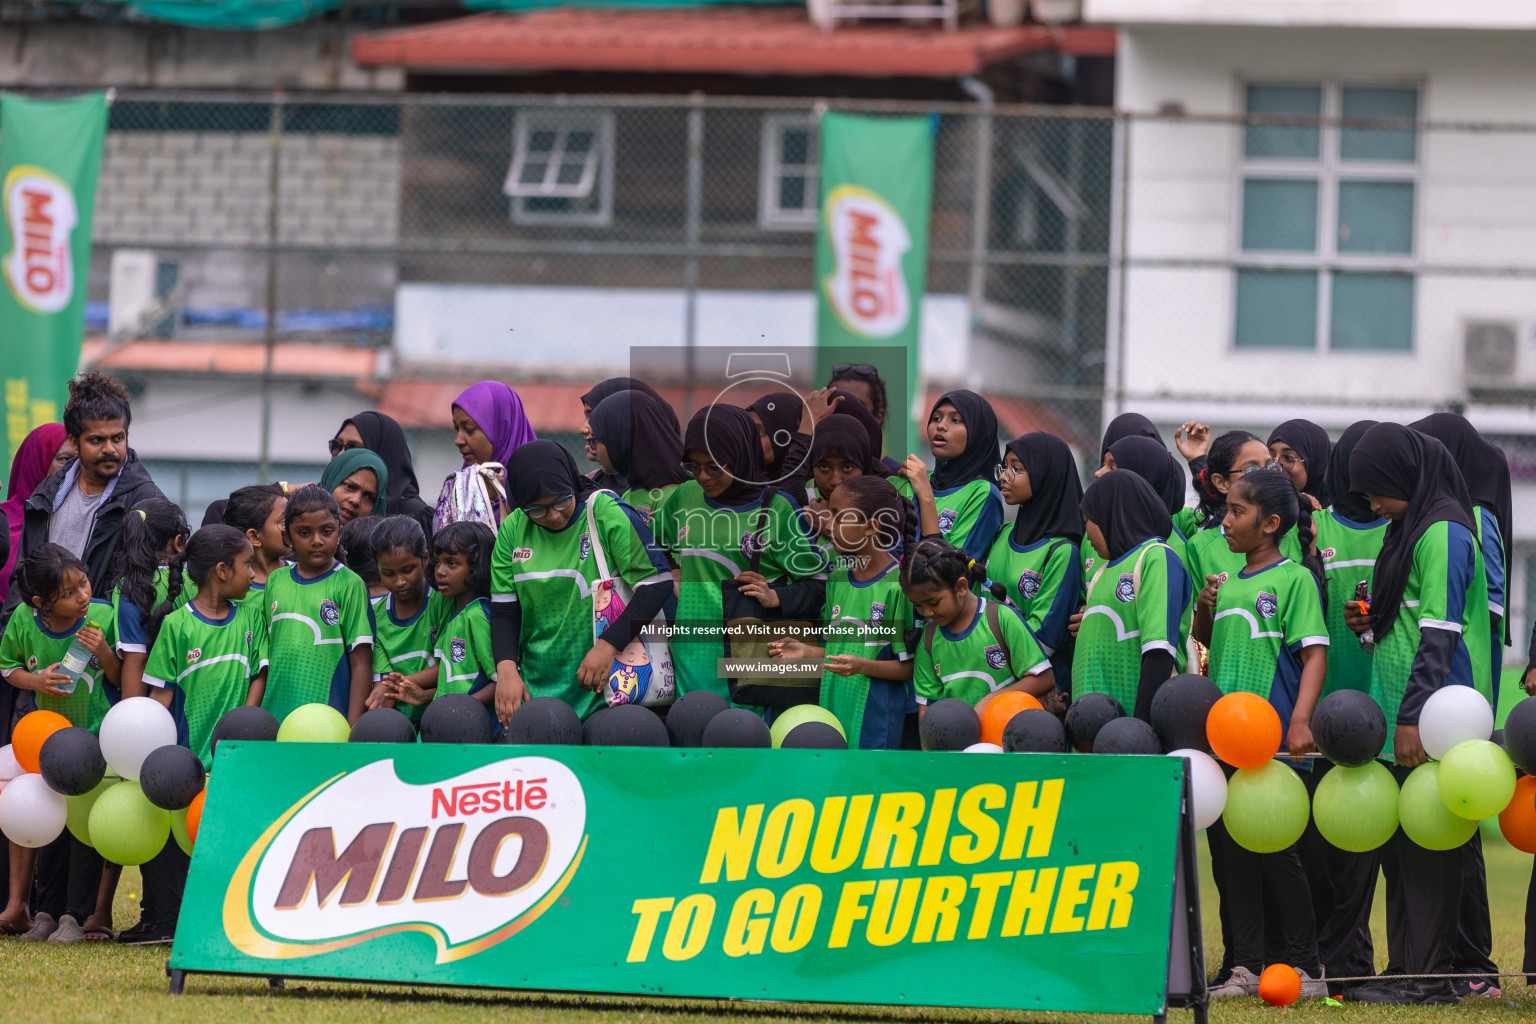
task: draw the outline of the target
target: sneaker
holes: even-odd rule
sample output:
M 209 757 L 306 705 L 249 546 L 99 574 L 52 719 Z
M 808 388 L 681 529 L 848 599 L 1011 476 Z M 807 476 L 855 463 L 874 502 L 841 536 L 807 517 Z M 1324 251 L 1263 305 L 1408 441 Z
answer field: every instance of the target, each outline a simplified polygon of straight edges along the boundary
M 37 913 L 33 919 L 33 924 L 30 930 L 20 936 L 20 941 L 31 942 L 46 941 L 59 927 L 58 922 L 50 915 L 46 913 Z
M 85 940 L 85 932 L 77 920 L 70 914 L 60 916 L 57 927 L 46 941 L 53 943 L 76 944 Z
M 1209 998 L 1256 996 L 1258 992 L 1259 978 L 1247 968 L 1239 965 L 1234 967 L 1228 980 L 1220 986 L 1212 988 L 1208 993 Z
M 1343 998 L 1348 1001 L 1388 1005 L 1453 1005 L 1461 1002 L 1451 986 L 1440 982 L 1405 979 L 1381 979 L 1375 982 L 1360 985 L 1347 992 Z
M 1302 984 L 1299 998 L 1308 999 L 1329 999 L 1328 987 L 1325 979 L 1326 973 L 1325 968 L 1320 970 L 1320 976 L 1316 979 L 1312 978 L 1307 971 L 1298 971 Z
M 1503 993 L 1495 984 L 1487 981 L 1459 979 L 1452 983 L 1457 995 L 1462 997 L 1471 996 L 1477 996 L 1494 998 L 1501 997 Z
M 120 932 L 115 941 L 122 944 L 134 944 L 139 941 L 150 936 L 154 929 L 149 921 L 142 919 L 137 924 Z

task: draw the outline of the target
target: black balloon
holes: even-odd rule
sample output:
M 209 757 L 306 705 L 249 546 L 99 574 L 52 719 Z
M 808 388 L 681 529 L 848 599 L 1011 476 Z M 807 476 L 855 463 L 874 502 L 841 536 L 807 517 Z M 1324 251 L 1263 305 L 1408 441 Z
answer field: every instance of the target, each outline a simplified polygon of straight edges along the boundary
M 349 742 L 388 743 L 410 743 L 416 741 L 416 729 L 408 717 L 395 707 L 379 707 L 364 712 L 352 727 L 349 738 Z
M 595 745 L 595 738 L 602 727 L 602 723 L 610 713 L 612 709 L 606 705 L 599 708 L 586 718 L 583 723 L 582 738 L 582 743 L 586 745 Z
M 460 744 L 489 744 L 494 735 L 494 722 L 486 706 L 468 693 L 438 695 L 427 706 L 422 716 L 420 733 L 422 742 Z
M 572 707 L 558 698 L 545 696 L 534 698 L 523 703 L 512 715 L 502 741 L 507 744 L 557 745 L 581 745 L 583 737 L 582 721 Z
M 160 747 L 150 753 L 143 761 L 140 772 L 140 785 L 145 796 L 155 806 L 172 811 L 187 808 L 204 787 L 205 779 L 201 761 L 188 748 L 173 744 Z
M 1005 726 L 1001 745 L 1006 752 L 1068 753 L 1069 749 L 1066 733 L 1061 721 L 1054 715 L 1040 708 L 1030 708 L 1015 714 Z
M 1096 735 L 1105 724 L 1125 715 L 1124 709 L 1117 700 L 1107 694 L 1092 692 L 1074 700 L 1068 710 L 1065 722 L 1068 738 L 1074 749 L 1080 752 L 1093 751 Z
M 670 746 L 670 738 L 665 726 L 657 715 L 648 708 L 634 704 L 612 706 L 594 733 L 590 743 L 595 746 L 664 747 Z
M 919 733 L 922 749 L 930 751 L 960 751 L 980 741 L 981 731 L 980 721 L 973 706 L 960 698 L 943 698 L 928 705 L 919 722 Z
M 1382 752 L 1388 733 L 1387 721 L 1381 708 L 1369 694 L 1359 690 L 1340 689 L 1322 699 L 1314 709 L 1310 725 L 1317 749 L 1329 760 L 1338 765 L 1356 767 L 1368 764 Z
M 216 724 L 212 733 L 210 750 L 215 752 L 218 742 L 225 739 L 240 741 L 276 741 L 280 722 L 271 712 L 259 706 L 238 706 L 227 711 Z
M 705 727 L 702 737 L 702 746 L 708 748 L 771 748 L 771 736 L 769 726 L 758 714 L 743 708 L 732 708 L 715 715 Z
M 1121 717 L 1105 723 L 1095 736 L 1093 750 L 1097 754 L 1139 754 L 1160 755 L 1164 752 L 1155 730 L 1147 722 L 1131 717 Z
M 1209 750 L 1206 732 L 1207 717 L 1211 708 L 1223 695 L 1219 687 L 1207 677 L 1194 674 L 1182 674 L 1169 679 L 1160 686 L 1153 698 L 1150 710 L 1151 723 L 1163 747 L 1168 750 L 1185 749 Z
M 45 740 L 39 752 L 40 773 L 50 788 L 64 796 L 79 796 L 90 792 L 103 778 L 107 767 L 96 735 L 84 729 L 71 727 L 58 730 Z
M 849 749 L 846 740 L 838 730 L 826 722 L 813 722 L 801 723 L 789 731 L 781 742 L 780 749 Z
M 1528 774 L 1536 775 L 1536 697 L 1527 697 L 1515 704 L 1507 715 L 1504 728 L 1504 746 L 1512 761 Z
M 722 696 L 710 690 L 701 689 L 689 691 L 668 708 L 665 724 L 674 747 L 699 747 L 704 745 L 702 739 L 705 728 L 715 715 L 730 709 L 730 703 Z

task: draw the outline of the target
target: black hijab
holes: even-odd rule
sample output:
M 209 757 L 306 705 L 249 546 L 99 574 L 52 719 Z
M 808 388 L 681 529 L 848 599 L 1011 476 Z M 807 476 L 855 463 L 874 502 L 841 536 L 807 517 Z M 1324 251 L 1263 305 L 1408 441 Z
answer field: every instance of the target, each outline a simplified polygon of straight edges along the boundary
M 1155 441 L 1166 450 L 1166 445 L 1156 427 L 1149 418 L 1142 414 L 1133 412 L 1127 412 L 1114 417 L 1107 426 L 1104 433 L 1099 457 L 1101 465 L 1104 455 L 1114 443 L 1126 437 L 1144 437 Z
M 798 432 L 805 407 L 804 400 L 797 394 L 785 391 L 768 393 L 746 407 L 749 411 L 757 414 L 769 436 L 775 457 L 774 468 L 781 477 L 793 471 L 783 465 L 794 436 Z
M 967 446 L 959 455 L 948 459 L 937 459 L 931 482 L 934 491 L 949 490 L 976 480 L 993 480 L 999 459 L 998 428 L 995 412 L 988 401 L 970 390 L 955 390 L 943 394 L 930 411 L 929 420 L 938 406 L 947 402 L 953 405 L 959 413 L 967 429 Z
M 1378 640 L 1389 633 L 1398 616 L 1412 565 L 1414 547 L 1422 535 L 1434 524 L 1441 521 L 1459 523 L 1476 536 L 1473 503 L 1459 469 L 1446 447 L 1439 441 L 1402 424 L 1383 423 L 1369 429 L 1356 445 L 1349 462 L 1350 486 L 1358 493 L 1379 495 L 1410 502 L 1404 520 L 1389 524 L 1372 575 L 1371 613 L 1374 617 L 1373 630 Z
M 572 493 L 579 502 L 598 488 L 596 483 L 579 472 L 572 456 L 562 445 L 550 440 L 535 440 L 517 447 L 508 458 L 505 467 L 510 500 L 515 507 L 522 509 L 548 496 L 561 497 Z
M 1327 484 L 1332 500 L 1332 510 L 1350 521 L 1361 524 L 1373 523 L 1379 518 L 1362 496 L 1352 489 L 1349 473 L 1350 458 L 1361 437 L 1379 422 L 1374 420 L 1362 420 L 1352 424 L 1343 432 L 1330 453 L 1327 474 Z
M 810 452 L 810 464 L 813 469 L 822 459 L 833 456 L 840 457 L 858 466 L 863 475 L 873 474 L 873 462 L 868 434 L 863 425 L 855 417 L 835 413 L 827 416 L 815 425 L 815 433 Z
M 745 409 L 718 403 L 699 409 L 691 419 L 684 435 L 683 452 L 697 451 L 708 455 L 712 460 L 730 471 L 734 478 L 725 491 L 715 500 L 726 505 L 740 505 L 755 501 L 764 489 L 761 445 L 756 427 Z
M 1309 420 L 1297 418 L 1286 421 L 1275 428 L 1268 437 L 1266 444 L 1271 446 L 1280 441 L 1292 448 L 1303 458 L 1307 474 L 1307 483 L 1301 492 L 1315 497 L 1323 509 L 1332 505 L 1333 497 L 1328 480 L 1328 466 L 1333 444 L 1326 430 Z
M 423 523 L 429 534 L 433 510 L 420 498 L 418 482 L 414 471 L 411 453 L 403 429 L 392 417 L 373 411 L 362 411 L 343 423 L 343 428 L 350 421 L 362 439 L 365 448 L 377 455 L 384 464 L 387 474 L 386 506 L 391 514 L 407 515 Z
M 1507 459 L 1503 450 L 1487 441 L 1463 416 L 1449 412 L 1438 412 L 1409 425 L 1416 430 L 1440 441 L 1445 445 L 1462 474 L 1473 504 L 1487 510 L 1493 514 L 1502 538 L 1505 564 L 1504 569 L 1506 586 L 1511 579 L 1513 561 L 1512 482 Z M 1508 615 L 1504 619 L 1504 643 L 1510 643 Z
M 1108 452 L 1114 459 L 1116 468 L 1130 470 L 1148 482 L 1163 501 L 1170 516 L 1184 508 L 1186 493 L 1185 471 L 1176 458 L 1159 444 L 1148 438 L 1136 434 L 1122 438 L 1110 445 Z
M 665 403 L 645 391 L 633 390 L 618 392 L 603 399 L 594 407 L 589 420 L 592 436 L 605 445 L 611 462 L 617 473 L 626 477 L 630 486 L 652 490 L 685 481 L 687 477 L 681 466 L 683 448 L 676 427 L 676 415 Z
M 605 399 L 622 391 L 639 391 L 647 394 L 659 401 L 671 414 L 670 425 L 673 433 L 680 433 L 680 426 L 676 414 L 653 387 L 640 379 L 631 377 L 608 378 L 596 385 L 580 397 L 581 402 L 589 409 L 593 409 Z
M 849 416 L 859 421 L 868 435 L 872 460 L 879 461 L 884 454 L 884 436 L 883 429 L 874 415 L 863 402 L 849 392 L 834 389 L 830 396 L 844 399 L 835 408 L 835 414 Z
M 1173 531 L 1173 524 L 1164 502 L 1145 479 L 1130 470 L 1115 469 L 1090 483 L 1084 493 L 1081 506 L 1083 517 L 1098 526 L 1108 546 L 1110 560 L 1118 559 L 1152 537 L 1166 540 Z
M 1075 459 L 1069 446 L 1060 438 L 1043 430 L 1024 434 L 1005 445 L 1005 450 L 1014 454 L 1022 462 L 1029 479 L 1032 497 L 1019 506 L 1010 537 L 1015 546 L 1026 547 L 1048 538 L 1069 538 L 1074 546 L 1081 543 L 1083 530 L 1080 506 L 1083 491 Z

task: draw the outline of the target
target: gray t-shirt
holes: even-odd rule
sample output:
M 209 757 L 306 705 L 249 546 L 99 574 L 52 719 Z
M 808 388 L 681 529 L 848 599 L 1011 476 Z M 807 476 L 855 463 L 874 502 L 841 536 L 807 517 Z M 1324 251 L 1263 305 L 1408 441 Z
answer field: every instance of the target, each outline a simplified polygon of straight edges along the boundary
M 49 530 L 49 540 L 64 547 L 80 558 L 84 559 L 86 547 L 92 532 L 96 515 L 101 505 L 106 491 L 91 496 L 83 494 L 77 485 L 71 487 L 51 516 Z

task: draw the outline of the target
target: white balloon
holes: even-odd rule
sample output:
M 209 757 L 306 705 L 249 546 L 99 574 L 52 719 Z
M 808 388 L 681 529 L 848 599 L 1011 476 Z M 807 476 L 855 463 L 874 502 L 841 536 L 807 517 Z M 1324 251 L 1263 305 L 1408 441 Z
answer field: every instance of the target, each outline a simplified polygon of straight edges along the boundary
M 150 697 L 132 697 L 120 701 L 109 710 L 102 721 L 99 736 L 101 752 L 112 772 L 127 780 L 138 781 L 143 760 L 154 750 L 177 742 L 176 725 L 169 711 Z
M 1426 753 L 1432 759 L 1439 761 L 1455 746 L 1469 739 L 1487 740 L 1491 738 L 1494 726 L 1494 712 L 1487 699 L 1469 685 L 1444 685 L 1425 701 L 1419 716 L 1420 741 Z
M 14 779 L 26 773 L 15 757 L 12 744 L 7 744 L 0 748 L 0 783 Z
M 25 774 L 9 781 L 0 792 L 0 831 L 12 842 L 19 846 L 37 848 L 45 846 L 57 839 L 64 829 L 67 813 L 65 797 L 49 788 L 40 774 Z
M 987 742 L 978 742 L 965 748 L 963 752 L 968 753 L 1004 753 L 1003 748 L 999 745 Z
M 1227 795 L 1227 782 L 1225 774 L 1214 758 L 1202 751 L 1190 748 L 1185 748 L 1169 752 L 1168 756 L 1184 757 L 1189 765 L 1193 805 L 1190 810 L 1194 825 L 1197 830 L 1206 829 L 1222 815 Z

